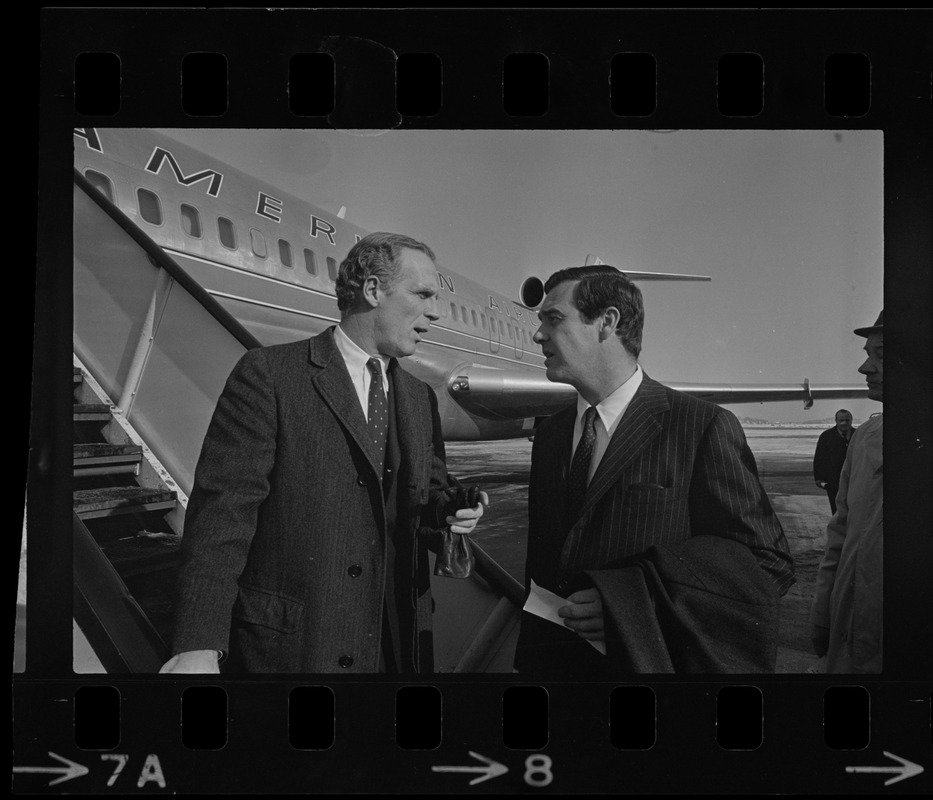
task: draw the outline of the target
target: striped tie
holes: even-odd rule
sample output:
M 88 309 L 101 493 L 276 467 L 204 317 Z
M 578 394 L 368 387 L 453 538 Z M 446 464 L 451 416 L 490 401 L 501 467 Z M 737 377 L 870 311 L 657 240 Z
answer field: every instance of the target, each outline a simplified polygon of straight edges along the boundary
M 591 406 L 584 412 L 582 436 L 574 454 L 568 478 L 568 512 L 570 522 L 575 521 L 579 513 L 586 491 L 590 466 L 596 440 L 596 432 L 595 428 L 596 412 L 595 407 Z
M 366 363 L 371 373 L 371 379 L 368 397 L 368 426 L 375 450 L 378 456 L 378 474 L 382 473 L 384 465 L 388 427 L 388 405 L 382 378 L 382 362 L 377 358 L 372 358 Z

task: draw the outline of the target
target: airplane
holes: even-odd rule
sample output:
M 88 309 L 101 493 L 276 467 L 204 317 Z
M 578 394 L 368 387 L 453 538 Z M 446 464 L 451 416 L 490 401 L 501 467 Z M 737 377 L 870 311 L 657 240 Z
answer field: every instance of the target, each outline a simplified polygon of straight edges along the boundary
M 335 215 L 156 131 L 137 129 L 75 128 L 75 169 L 110 200 L 264 345 L 292 341 L 316 334 L 339 321 L 334 285 L 339 264 L 353 245 L 368 232 L 346 220 L 344 207 Z M 575 401 L 575 389 L 546 379 L 542 353 L 532 339 L 538 324 L 535 311 L 544 298 L 543 281 L 535 275 L 522 280 L 516 301 L 437 264 L 438 318 L 414 355 L 401 361 L 403 368 L 430 385 L 436 394 L 446 441 L 506 439 L 532 435 L 538 421 Z M 670 387 L 720 404 L 799 400 L 809 409 L 815 399 L 865 397 L 864 385 L 750 384 L 679 383 L 664 380 Z M 622 270 L 632 280 L 709 281 L 707 276 Z M 603 263 L 595 256 L 587 256 L 587 263 Z

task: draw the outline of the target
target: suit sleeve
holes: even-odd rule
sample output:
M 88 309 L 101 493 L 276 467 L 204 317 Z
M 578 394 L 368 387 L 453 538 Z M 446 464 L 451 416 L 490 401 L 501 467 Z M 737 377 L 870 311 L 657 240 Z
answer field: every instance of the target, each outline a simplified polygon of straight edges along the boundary
M 847 495 L 850 478 L 850 461 L 847 456 L 840 477 L 840 487 L 836 498 L 837 510 L 827 527 L 827 538 L 826 547 L 817 572 L 814 599 L 809 619 L 812 624 L 828 628 L 830 624 L 830 602 L 835 581 L 836 572 L 847 533 L 848 501 Z
M 232 608 L 238 592 L 238 580 L 244 568 L 251 543 L 256 531 L 259 507 L 269 492 L 269 479 L 275 458 L 277 425 L 274 392 L 263 351 L 255 349 L 244 356 L 231 373 L 216 407 L 202 446 L 187 510 L 176 593 L 176 612 L 173 653 L 199 649 L 227 650 Z
M 795 581 L 793 563 L 782 527 L 759 480 L 756 463 L 737 418 L 725 409 L 718 409 L 706 431 L 697 453 L 690 489 L 690 514 L 692 534 L 718 536 L 736 540 L 748 547 L 782 596 Z

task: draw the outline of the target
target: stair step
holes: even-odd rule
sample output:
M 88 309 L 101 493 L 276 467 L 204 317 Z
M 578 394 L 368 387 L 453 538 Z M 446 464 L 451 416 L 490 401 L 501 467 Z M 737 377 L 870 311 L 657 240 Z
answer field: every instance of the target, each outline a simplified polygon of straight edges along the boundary
M 102 545 L 102 550 L 119 573 L 123 578 L 148 573 L 175 566 L 182 537 L 174 534 L 153 532 L 143 530 L 132 536 L 111 541 Z
M 142 450 L 141 446 L 133 444 L 92 443 L 74 443 L 73 448 L 73 457 L 75 466 L 82 465 L 91 465 L 107 463 L 134 463 L 141 460 Z
M 111 419 L 111 405 L 95 403 L 93 404 L 74 404 L 73 418 L 75 422 L 79 422 L 100 421 L 105 422 Z
M 73 503 L 75 512 L 82 519 L 88 519 L 142 512 L 169 510 L 175 507 L 177 495 L 175 491 L 132 486 L 133 487 L 112 487 L 93 489 L 75 490 Z
M 142 449 L 139 445 L 129 444 L 94 443 L 74 443 L 73 448 L 73 477 L 80 477 L 121 474 L 138 474 L 139 465 L 142 459 Z

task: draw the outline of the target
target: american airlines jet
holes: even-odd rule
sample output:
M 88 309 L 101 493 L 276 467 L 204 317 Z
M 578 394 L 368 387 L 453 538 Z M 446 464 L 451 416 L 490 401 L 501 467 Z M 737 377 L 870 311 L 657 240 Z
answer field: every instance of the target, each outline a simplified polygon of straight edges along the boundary
M 282 343 L 318 333 L 339 319 L 334 288 L 338 265 L 352 245 L 368 232 L 343 219 L 168 137 L 146 130 L 75 128 L 75 167 L 264 344 Z M 572 387 L 547 381 L 541 351 L 532 339 L 537 326 L 535 310 L 544 298 L 541 277 L 526 278 L 517 288 L 517 302 L 439 264 L 437 274 L 439 320 L 426 335 L 416 354 L 402 361 L 403 367 L 432 386 L 437 395 L 446 440 L 506 439 L 531 434 L 537 418 L 559 411 L 576 397 Z M 743 384 L 681 383 L 664 380 L 671 387 L 721 404 L 799 399 L 809 406 L 816 399 L 864 396 L 864 387 L 853 385 L 811 386 L 806 380 L 799 384 Z M 632 280 L 710 280 L 702 276 L 625 271 Z

